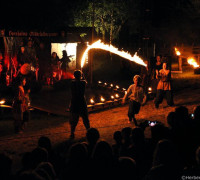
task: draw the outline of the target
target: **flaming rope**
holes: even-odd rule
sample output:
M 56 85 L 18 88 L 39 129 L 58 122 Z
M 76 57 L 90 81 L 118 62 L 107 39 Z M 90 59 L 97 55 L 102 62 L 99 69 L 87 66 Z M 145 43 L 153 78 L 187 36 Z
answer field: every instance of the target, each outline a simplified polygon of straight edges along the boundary
M 83 55 L 81 61 L 81 69 L 84 66 L 86 57 L 87 54 L 90 49 L 100 49 L 105 50 L 120 56 L 124 58 L 137 63 L 144 66 L 147 66 L 147 64 L 145 64 L 143 60 L 138 56 L 137 57 L 137 52 L 136 52 L 133 57 L 130 53 L 124 51 L 120 51 L 115 47 L 114 46 L 105 44 L 100 41 L 102 40 L 99 40 L 93 43 L 94 44 L 88 45 L 88 46 Z

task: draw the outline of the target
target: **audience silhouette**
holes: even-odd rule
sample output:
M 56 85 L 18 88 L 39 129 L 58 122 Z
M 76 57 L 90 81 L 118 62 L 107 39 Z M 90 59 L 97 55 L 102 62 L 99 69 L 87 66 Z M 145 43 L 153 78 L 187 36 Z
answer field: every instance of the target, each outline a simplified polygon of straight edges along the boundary
M 26 152 L 22 155 L 21 162 L 22 168 L 15 173 L 12 173 L 12 159 L 5 154 L 0 154 L 0 175 L 2 180 L 26 180 L 61 180 L 80 177 L 89 179 L 94 178 L 93 174 L 96 174 L 100 178 L 111 176 L 115 178 L 123 176 L 125 178 L 131 178 L 135 180 L 176 180 L 188 176 L 200 176 L 200 137 L 199 132 L 200 110 L 200 106 L 196 106 L 193 112 L 194 116 L 190 116 L 188 108 L 184 106 L 176 107 L 174 111 L 169 112 L 167 119 L 168 127 L 159 122 L 154 126 L 149 126 L 147 123 L 134 128 L 126 127 L 120 130 L 114 132 L 113 137 L 114 142 L 112 145 L 100 138 L 100 133 L 98 129 L 94 128 L 89 128 L 86 133 L 86 140 L 75 141 L 67 141 L 64 146 L 52 146 L 51 140 L 45 136 L 41 136 L 38 140 L 38 145 L 30 152 Z M 145 137 L 145 129 L 150 127 L 151 137 Z

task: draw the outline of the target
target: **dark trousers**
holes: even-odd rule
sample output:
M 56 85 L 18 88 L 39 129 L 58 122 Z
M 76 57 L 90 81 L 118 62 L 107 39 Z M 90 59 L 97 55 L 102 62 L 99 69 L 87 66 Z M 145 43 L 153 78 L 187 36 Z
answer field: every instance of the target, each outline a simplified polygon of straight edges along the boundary
M 155 98 L 156 96 L 157 91 L 157 87 L 159 80 L 157 79 L 152 79 L 151 83 L 152 89 L 152 93 Z
M 22 112 L 18 111 L 20 112 L 15 111 L 14 114 L 14 127 L 15 133 L 17 133 L 23 130 L 25 128 L 22 126 L 26 125 L 24 124 L 30 120 L 30 111 L 28 110 L 24 112 Z
M 156 107 L 157 106 L 161 103 L 162 103 L 164 96 L 166 95 L 167 104 L 170 106 L 172 106 L 174 104 L 173 99 L 173 94 L 171 90 L 159 90 L 161 89 L 157 90 L 156 98 L 154 104 L 155 102 Z
M 79 117 L 82 117 L 83 121 L 83 123 L 86 129 L 88 130 L 90 127 L 90 123 L 88 117 L 88 113 L 86 110 L 85 112 L 77 113 L 73 113 L 72 111 L 70 121 L 71 129 L 71 133 L 74 134 L 76 126 L 77 126 L 79 119 Z
M 132 100 L 134 101 L 130 101 L 129 104 L 128 116 L 130 121 L 132 121 L 132 118 L 136 126 L 137 124 L 135 117 L 135 114 L 138 114 L 140 109 L 141 104 L 139 102 Z

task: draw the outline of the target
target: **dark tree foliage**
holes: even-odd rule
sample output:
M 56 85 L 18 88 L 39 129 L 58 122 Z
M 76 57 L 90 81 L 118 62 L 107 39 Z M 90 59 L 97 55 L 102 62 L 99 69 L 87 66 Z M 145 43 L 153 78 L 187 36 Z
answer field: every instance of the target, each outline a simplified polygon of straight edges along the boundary
M 80 6 L 79 6 L 75 9 L 74 18 L 74 25 L 78 27 L 82 26 L 85 27 L 92 27 L 93 21 L 93 17 L 94 19 L 94 25 L 95 29 L 98 34 L 98 35 L 102 37 L 103 41 L 109 40 L 111 44 L 112 40 L 117 38 L 120 30 L 123 25 L 129 17 L 128 12 L 128 6 L 127 1 L 119 0 L 100 0 L 102 1 L 94 0 L 87 0 Z

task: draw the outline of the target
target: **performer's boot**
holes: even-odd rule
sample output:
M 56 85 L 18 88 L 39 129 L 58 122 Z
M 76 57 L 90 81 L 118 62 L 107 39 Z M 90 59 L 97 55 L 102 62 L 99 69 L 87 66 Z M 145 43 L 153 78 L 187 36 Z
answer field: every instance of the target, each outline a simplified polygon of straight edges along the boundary
M 135 116 L 133 119 L 135 126 L 138 126 Z

